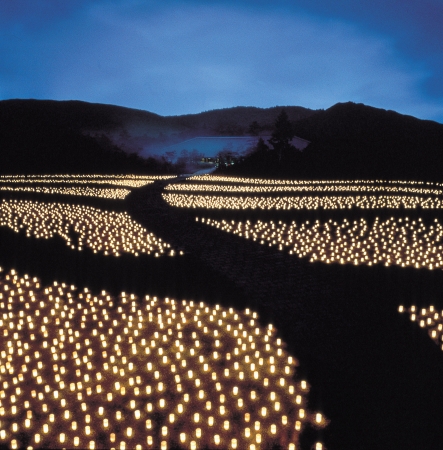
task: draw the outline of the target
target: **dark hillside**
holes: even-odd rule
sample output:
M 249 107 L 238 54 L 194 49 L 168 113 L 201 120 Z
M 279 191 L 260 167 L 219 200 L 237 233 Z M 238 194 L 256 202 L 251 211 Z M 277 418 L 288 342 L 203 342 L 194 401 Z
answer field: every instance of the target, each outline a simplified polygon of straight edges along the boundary
M 198 114 L 192 114 L 180 116 L 172 116 L 166 117 L 170 122 L 186 126 L 191 129 L 205 131 L 210 134 L 217 134 L 234 136 L 239 135 L 248 134 L 249 127 L 252 122 L 256 121 L 263 131 L 268 131 L 272 129 L 273 124 L 282 108 L 285 109 L 290 120 L 294 122 L 311 116 L 316 111 L 298 106 L 287 106 L 283 107 L 279 106 L 268 108 L 246 107 L 238 106 L 238 107 L 219 109 L 210 111 L 206 111 Z
M 167 170 L 161 158 L 145 160 L 136 155 L 141 152 L 145 155 L 161 154 L 161 148 L 194 136 L 237 135 L 249 134 L 251 123 L 255 122 L 255 134 L 269 134 L 280 111 L 284 109 L 293 125 L 295 134 L 312 142 L 303 152 L 285 151 L 280 159 L 271 151 L 258 152 L 234 168 L 235 173 L 298 178 L 368 178 L 440 180 L 443 163 L 443 125 L 360 104 L 348 103 L 337 104 L 326 110 L 315 111 L 300 107 L 277 107 L 264 109 L 251 107 L 239 107 L 216 110 L 191 115 L 163 117 L 149 112 L 110 105 L 93 104 L 76 101 L 7 100 L 0 102 L 0 173 L 109 172 L 139 172 Z
M 78 131 L 89 130 L 101 130 L 106 131 L 114 129 L 128 122 L 143 121 L 148 121 L 154 125 L 163 124 L 163 118 L 156 114 L 145 111 L 131 109 L 113 105 L 97 104 L 80 101 L 69 101 L 35 100 L 8 100 L 0 101 L 0 117 L 2 121 L 8 118 L 19 118 L 23 125 L 31 122 L 38 121 L 42 124 L 45 123 L 53 123 L 59 126 Z
M 394 112 L 370 107 L 361 104 L 345 103 L 335 105 L 327 110 L 296 124 L 295 129 L 312 142 L 311 152 L 312 156 L 310 169 L 315 170 L 315 160 L 320 158 L 323 162 L 321 170 L 325 172 L 334 172 L 341 176 L 346 176 L 349 171 L 354 171 L 356 177 L 377 177 L 393 179 L 399 178 L 418 179 L 441 179 L 441 168 L 443 164 L 443 125 L 430 121 L 421 120 Z
M 251 123 L 257 121 L 258 132 L 271 129 L 280 107 L 266 109 L 247 107 L 240 107 L 209 111 L 198 114 L 164 117 L 150 112 L 111 105 L 95 104 L 78 101 L 27 100 L 0 100 L 0 173 L 28 173 L 79 172 L 130 171 L 134 172 L 163 170 L 162 148 L 196 136 L 230 135 L 235 136 L 247 134 Z M 314 111 L 299 107 L 287 107 L 291 121 L 307 117 Z M 146 162 L 136 156 L 137 153 L 151 159 Z
M 131 172 L 135 173 L 165 171 L 159 162 L 154 160 L 143 160 L 136 155 L 129 155 L 113 144 L 104 134 L 94 137 L 88 136 L 81 131 L 86 128 L 111 129 L 118 121 L 118 117 L 113 114 L 104 114 L 100 108 L 80 102 L 23 101 L 16 100 L 0 102 L 0 174 L 66 173 L 122 173 Z M 113 112 L 111 107 L 108 112 Z
M 272 151 L 255 154 L 241 166 L 235 168 L 238 173 L 243 173 L 262 175 L 266 172 L 275 176 L 293 177 L 358 179 L 363 178 L 442 180 L 443 156 L 443 125 L 436 122 L 423 120 L 397 113 L 354 103 L 339 103 L 324 111 L 319 111 L 309 117 L 293 123 L 295 134 L 312 142 L 303 153 L 293 152 L 286 153 L 279 163 Z

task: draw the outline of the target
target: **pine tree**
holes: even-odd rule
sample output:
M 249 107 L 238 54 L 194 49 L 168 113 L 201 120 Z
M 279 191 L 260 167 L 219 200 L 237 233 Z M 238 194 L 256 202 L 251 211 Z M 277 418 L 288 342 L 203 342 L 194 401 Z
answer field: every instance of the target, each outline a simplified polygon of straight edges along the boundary
M 258 123 L 257 121 L 253 121 L 249 126 L 248 131 L 249 134 L 255 136 L 257 136 L 261 130 L 262 128 Z
M 261 136 L 256 145 L 255 150 L 256 152 L 261 153 L 266 153 L 269 149 L 269 148 L 265 143 Z
M 279 161 L 281 161 L 282 153 L 287 150 L 294 147 L 289 143 L 295 135 L 293 127 L 291 123 L 288 118 L 286 111 L 282 110 L 276 120 L 274 126 L 274 130 L 271 137 L 268 141 L 273 147 L 273 149 L 277 152 Z

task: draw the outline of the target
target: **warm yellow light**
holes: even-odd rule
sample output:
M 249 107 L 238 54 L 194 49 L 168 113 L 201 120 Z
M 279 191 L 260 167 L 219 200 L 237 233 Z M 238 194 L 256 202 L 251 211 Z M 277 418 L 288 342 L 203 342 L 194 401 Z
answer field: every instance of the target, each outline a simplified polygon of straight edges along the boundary
M 15 439 L 19 448 L 20 426 L 35 437 L 36 426 L 47 440 L 55 439 L 54 444 L 84 448 L 94 446 L 98 429 L 115 431 L 106 435 L 109 446 L 143 448 L 147 445 L 159 448 L 161 442 L 148 434 L 153 427 L 150 416 L 160 413 L 163 418 L 158 425 L 164 442 L 182 442 L 181 432 L 185 434 L 188 448 L 215 445 L 214 436 L 219 436 L 220 448 L 270 445 L 277 442 L 271 435 L 262 431 L 272 423 L 293 424 L 300 410 L 294 410 L 295 390 L 289 379 L 294 372 L 285 369 L 292 363 L 280 338 L 274 338 L 276 331 L 272 325 L 265 330 L 258 327 L 256 313 L 225 310 L 220 306 L 146 298 L 141 305 L 136 297 L 130 294 L 123 294 L 117 307 L 107 306 L 115 300 L 107 294 L 96 294 L 86 289 L 73 294 L 69 287 L 51 286 L 40 292 L 29 282 L 36 294 L 35 311 L 32 318 L 46 345 L 31 337 L 25 339 L 18 328 L 29 315 L 29 310 L 21 316 L 19 308 L 13 318 L 14 330 L 0 346 L 0 353 L 9 349 L 26 349 L 16 379 L 3 386 L 5 396 L 15 409 L 8 410 L 19 413 L 24 404 L 27 411 L 22 423 L 12 424 L 10 430 L 17 435 L 0 434 L 1 441 Z M 234 426 L 231 418 L 240 411 L 249 427 L 249 441 L 241 444 L 226 435 Z M 32 419 L 32 410 L 44 411 L 47 423 L 41 424 Z M 187 430 L 176 428 L 182 414 L 191 419 Z M 145 420 L 145 435 L 130 421 Z M 313 423 L 316 414 L 306 414 L 301 422 Z M 28 392 L 26 376 L 34 380 Z M 140 352 L 145 360 L 143 364 L 137 363 Z M 81 334 L 75 324 L 85 324 Z M 218 346 L 215 362 L 212 345 Z M 18 308 L 26 304 L 17 297 Z M 79 407 L 72 407 L 70 394 Z M 175 358 L 176 350 L 180 350 L 180 361 Z M 123 427 L 116 432 L 117 420 Z M 270 373 L 270 365 L 274 366 L 274 374 Z M 3 309 L 0 297 L 0 318 Z M 56 361 L 53 357 L 56 353 L 60 358 Z M 59 405 L 55 411 L 53 401 Z

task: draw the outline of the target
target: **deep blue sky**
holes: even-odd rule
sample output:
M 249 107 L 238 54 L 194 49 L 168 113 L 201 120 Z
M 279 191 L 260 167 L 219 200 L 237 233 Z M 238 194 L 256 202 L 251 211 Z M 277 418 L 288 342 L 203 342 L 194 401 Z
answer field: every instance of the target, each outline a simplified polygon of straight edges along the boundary
M 183 114 L 234 106 L 253 106 L 298 105 L 316 109 L 329 107 L 338 102 L 354 101 L 419 117 L 443 122 L 443 0 L 223 0 L 200 0 L 5 0 L 0 2 L 0 99 L 27 98 L 66 100 L 71 99 L 113 104 L 147 110 L 163 115 Z

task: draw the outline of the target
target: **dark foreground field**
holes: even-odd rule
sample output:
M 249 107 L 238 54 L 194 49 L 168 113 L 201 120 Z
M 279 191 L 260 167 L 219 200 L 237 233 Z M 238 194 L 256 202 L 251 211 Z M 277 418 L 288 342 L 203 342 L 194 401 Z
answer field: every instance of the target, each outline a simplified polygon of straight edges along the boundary
M 443 449 L 443 353 L 417 324 L 410 322 L 408 315 L 396 312 L 399 304 L 425 306 L 432 304 L 438 309 L 443 309 L 443 273 L 439 271 L 341 265 L 312 264 L 307 261 L 220 231 L 195 221 L 195 216 L 231 218 L 225 213 L 173 209 L 161 200 L 161 183 L 133 191 L 124 205 L 133 218 L 160 237 L 186 252 L 182 257 L 108 257 L 69 250 L 62 240 L 40 241 L 0 228 L 0 265 L 40 277 L 45 282 L 64 281 L 97 290 L 104 289 L 113 293 L 122 291 L 197 300 L 242 308 L 248 306 L 259 312 L 263 324 L 273 323 L 288 346 L 288 350 L 300 360 L 298 375 L 306 378 L 312 387 L 309 396 L 311 410 L 320 410 L 332 421 L 323 432 L 306 431 L 302 440 L 303 448 L 308 449 L 319 437 L 329 450 L 386 449 Z M 236 217 L 250 218 L 247 212 L 235 213 Z

